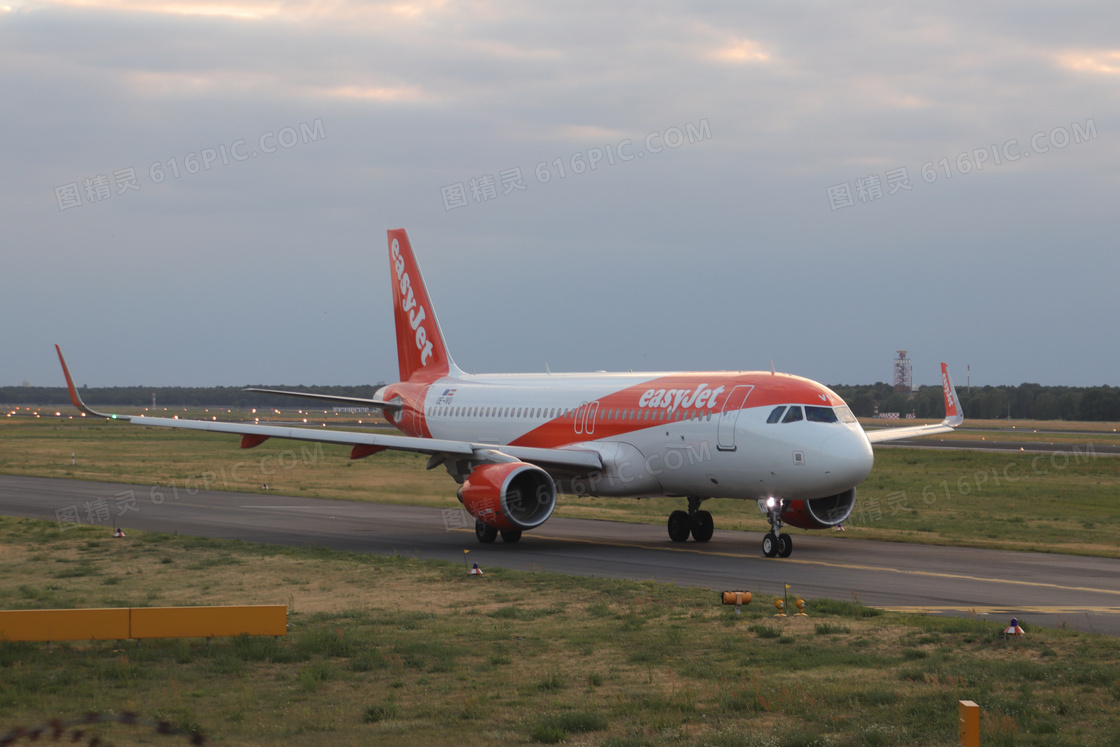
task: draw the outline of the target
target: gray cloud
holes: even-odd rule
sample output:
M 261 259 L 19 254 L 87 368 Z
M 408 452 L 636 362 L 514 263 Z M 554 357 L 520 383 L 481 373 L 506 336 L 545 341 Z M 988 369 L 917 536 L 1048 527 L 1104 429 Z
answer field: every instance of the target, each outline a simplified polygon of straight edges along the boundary
M 1110 6 L 946 5 L 924 9 L 798 4 L 745 9 L 735 4 L 337 4 L 106 4 L 27 3 L 0 14 L 0 97 L 7 103 L 1 176 L 5 292 L 0 298 L 0 383 L 60 384 L 50 345 L 62 342 L 79 377 L 91 384 L 359 383 L 391 378 L 395 371 L 384 230 L 409 227 L 457 362 L 473 370 L 704 369 L 777 367 L 830 382 L 886 380 L 895 348 L 911 350 L 918 382 L 935 382 L 939 360 L 974 368 L 974 383 L 1117 384 L 1120 356 L 1109 342 L 1119 261 L 1113 249 L 1117 102 L 1117 11 Z M 440 189 L 519 167 L 526 188 L 447 211 Z M 55 190 L 130 168 L 140 188 L 60 211 Z M 574 173 L 573 161 L 626 140 L 643 156 Z M 645 153 L 645 137 L 703 123 L 712 137 Z M 276 134 L 320 126 L 323 137 L 275 148 Z M 1057 147 L 1048 134 L 1076 125 L 1095 137 Z M 879 177 L 884 195 L 860 202 L 857 179 Z M 854 204 L 831 210 L 827 189 L 847 183 Z M 887 171 L 905 168 L 911 189 L 887 194 Z M 187 158 L 215 152 L 210 168 L 188 173 Z M 1030 141 L 1040 131 L 1048 151 L 1032 151 Z M 1031 154 L 995 164 L 995 152 Z

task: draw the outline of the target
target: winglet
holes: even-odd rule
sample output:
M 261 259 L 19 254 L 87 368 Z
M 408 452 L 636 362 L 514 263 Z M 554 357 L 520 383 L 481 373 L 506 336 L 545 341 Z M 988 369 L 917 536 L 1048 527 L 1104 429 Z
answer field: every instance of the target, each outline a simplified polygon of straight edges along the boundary
M 945 401 L 945 406 L 946 416 L 944 424 L 951 427 L 957 427 L 964 422 L 963 409 L 961 406 L 946 363 L 942 361 L 942 382 Z
M 93 410 L 86 405 L 81 399 L 67 366 L 59 345 L 55 346 L 68 387 L 71 400 L 74 406 L 83 413 L 98 417 L 110 419 L 131 420 L 131 416 L 107 414 Z

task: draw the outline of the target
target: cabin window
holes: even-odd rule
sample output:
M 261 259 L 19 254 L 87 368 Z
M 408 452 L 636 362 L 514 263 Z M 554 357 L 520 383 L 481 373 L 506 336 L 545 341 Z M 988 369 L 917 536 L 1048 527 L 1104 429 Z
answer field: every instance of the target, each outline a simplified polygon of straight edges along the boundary
M 769 424 L 779 423 L 786 408 L 786 406 L 777 406 L 770 414 L 766 422 Z
M 803 416 L 801 406 L 791 406 L 788 412 L 782 422 L 785 423 L 789 423 L 803 420 Z

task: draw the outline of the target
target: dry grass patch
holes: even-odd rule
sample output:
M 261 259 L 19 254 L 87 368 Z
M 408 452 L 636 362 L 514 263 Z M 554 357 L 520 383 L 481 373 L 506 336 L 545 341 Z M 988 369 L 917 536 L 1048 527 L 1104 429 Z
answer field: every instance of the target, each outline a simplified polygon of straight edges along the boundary
M 1032 629 L 1027 640 L 1007 643 L 995 623 L 884 614 L 850 602 L 809 600 L 809 617 L 773 618 L 773 599 L 761 595 L 737 617 L 709 591 L 656 584 L 497 570 L 470 579 L 460 564 L 133 532 L 120 541 L 88 527 L 60 532 L 51 523 L 0 519 L 0 607 L 34 607 L 295 602 L 286 639 L 152 641 L 115 650 L 114 643 L 46 646 L 0 642 L 0 704 L 6 725 L 42 723 L 57 714 L 130 710 L 204 732 L 223 744 L 431 744 L 453 739 L 458 744 L 553 742 L 576 744 L 796 745 L 945 744 L 954 739 L 957 698 L 975 699 L 991 713 L 986 739 L 993 745 L 1013 732 L 1017 744 L 1109 744 L 1120 735 L 1119 647 L 1113 638 Z M 135 736 L 120 726 L 106 728 L 100 737 L 126 744 Z

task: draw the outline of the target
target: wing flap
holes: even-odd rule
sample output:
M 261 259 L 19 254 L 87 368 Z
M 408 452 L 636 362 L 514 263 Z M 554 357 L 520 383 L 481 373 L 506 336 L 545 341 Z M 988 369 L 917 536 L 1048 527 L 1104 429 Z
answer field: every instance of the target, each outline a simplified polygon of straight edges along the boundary
M 369 433 L 241 423 L 233 422 L 162 418 L 136 416 L 131 419 L 131 424 L 158 427 L 168 427 L 258 437 L 263 437 L 347 445 L 381 446 L 389 449 L 431 454 L 452 454 L 468 456 L 474 453 L 472 446 L 466 442 Z
M 134 425 L 177 428 L 240 435 L 243 441 L 258 442 L 268 438 L 295 440 L 403 451 L 433 455 L 453 455 L 473 458 L 480 462 L 499 461 L 502 456 L 535 464 L 582 470 L 602 469 L 602 460 L 598 452 L 585 449 L 555 449 L 470 443 L 470 442 L 381 434 L 228 422 L 134 416 L 130 422 Z M 366 452 L 364 448 L 357 453 Z

